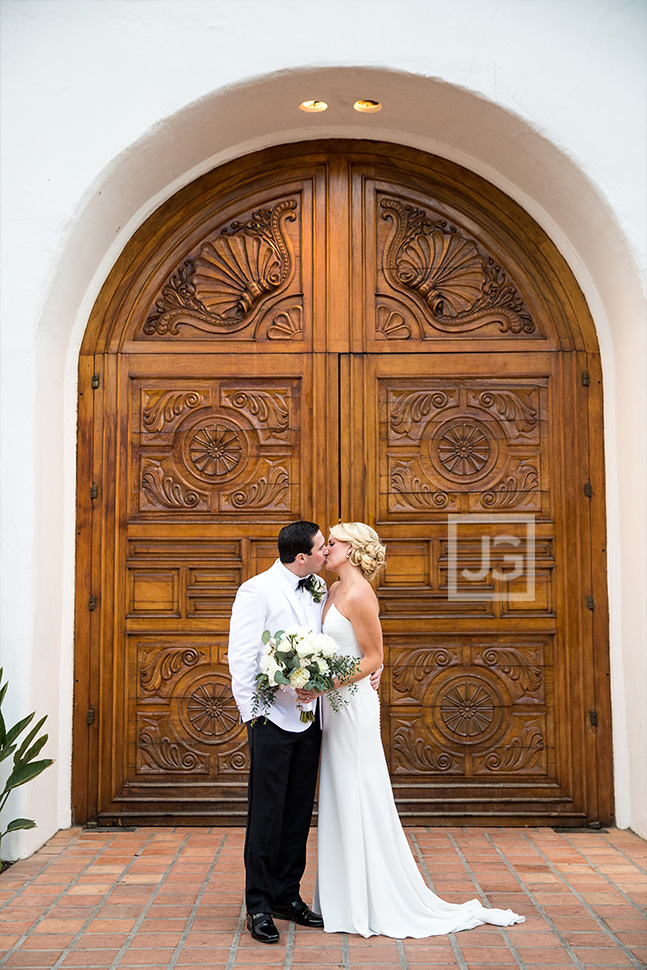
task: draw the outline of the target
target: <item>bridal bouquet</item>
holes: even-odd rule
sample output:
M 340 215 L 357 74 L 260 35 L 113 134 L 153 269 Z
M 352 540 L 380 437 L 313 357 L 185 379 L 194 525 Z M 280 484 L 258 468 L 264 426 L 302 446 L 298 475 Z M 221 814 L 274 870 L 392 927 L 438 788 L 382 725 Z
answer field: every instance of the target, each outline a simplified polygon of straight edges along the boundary
M 292 626 L 272 634 L 267 629 L 262 636 L 264 647 L 260 663 L 261 669 L 256 678 L 258 686 L 253 696 L 253 715 L 267 711 L 273 702 L 277 691 L 289 687 L 328 693 L 333 710 L 338 711 L 344 702 L 334 684 L 334 678 L 338 677 L 343 683 L 357 672 L 360 662 L 358 658 L 337 654 L 338 646 L 332 637 L 322 633 L 316 634 L 304 627 Z M 305 723 L 315 720 L 314 712 L 301 710 L 301 721 Z M 356 690 L 356 684 L 351 684 L 350 691 Z

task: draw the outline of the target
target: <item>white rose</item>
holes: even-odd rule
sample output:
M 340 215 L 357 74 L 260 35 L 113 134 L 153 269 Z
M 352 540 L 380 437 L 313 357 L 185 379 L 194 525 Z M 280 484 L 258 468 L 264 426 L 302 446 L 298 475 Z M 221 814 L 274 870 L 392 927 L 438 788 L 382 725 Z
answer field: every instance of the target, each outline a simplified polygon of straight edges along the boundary
M 273 656 L 265 655 L 261 658 L 260 665 L 261 671 L 267 676 L 270 682 L 274 682 L 274 675 L 280 668 Z
M 297 655 L 301 658 L 312 656 L 315 652 L 315 648 L 313 643 L 311 637 L 307 636 L 297 644 L 296 649 Z
M 338 646 L 335 640 L 331 637 L 325 634 L 321 634 L 319 638 L 319 649 L 323 657 L 330 658 L 334 656 L 338 651 Z
M 292 672 L 289 677 L 290 683 L 293 688 L 303 688 L 308 683 L 310 676 L 309 672 L 300 666 Z
M 284 631 L 284 636 L 300 636 L 307 632 L 303 627 L 295 624 L 287 627 Z
M 321 658 L 316 658 L 315 662 L 321 674 L 328 674 L 330 669 L 328 664 L 325 659 Z

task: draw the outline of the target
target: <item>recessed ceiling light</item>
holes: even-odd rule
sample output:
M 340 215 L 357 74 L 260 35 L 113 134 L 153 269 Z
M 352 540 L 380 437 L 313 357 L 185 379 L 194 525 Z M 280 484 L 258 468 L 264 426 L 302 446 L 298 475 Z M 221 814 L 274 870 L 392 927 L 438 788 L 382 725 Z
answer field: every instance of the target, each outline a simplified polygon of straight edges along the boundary
M 328 106 L 326 102 L 318 100 L 303 101 L 299 106 L 300 110 L 306 112 L 315 113 L 325 111 Z
M 357 100 L 353 106 L 355 110 L 361 113 L 374 113 L 379 111 L 382 109 L 382 105 L 379 101 L 371 100 Z

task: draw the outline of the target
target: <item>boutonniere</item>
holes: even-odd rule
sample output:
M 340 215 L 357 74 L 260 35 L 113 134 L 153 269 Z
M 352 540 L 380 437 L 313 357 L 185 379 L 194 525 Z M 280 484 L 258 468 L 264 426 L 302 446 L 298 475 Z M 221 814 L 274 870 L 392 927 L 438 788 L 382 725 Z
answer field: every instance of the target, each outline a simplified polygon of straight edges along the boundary
M 325 582 L 313 574 L 302 580 L 298 584 L 300 588 L 305 588 L 311 595 L 315 603 L 319 604 L 323 598 L 327 590 Z

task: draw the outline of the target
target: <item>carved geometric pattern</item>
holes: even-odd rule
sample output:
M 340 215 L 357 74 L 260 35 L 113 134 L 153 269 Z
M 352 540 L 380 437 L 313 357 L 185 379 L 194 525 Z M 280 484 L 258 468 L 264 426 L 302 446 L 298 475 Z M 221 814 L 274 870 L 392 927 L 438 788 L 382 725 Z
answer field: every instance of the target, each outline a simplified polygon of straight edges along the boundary
M 416 296 L 426 312 L 425 322 L 438 331 L 453 334 L 472 331 L 489 324 L 497 324 L 501 333 L 517 334 L 534 334 L 536 326 L 515 287 L 505 272 L 491 256 L 481 251 L 476 242 L 443 219 L 428 216 L 425 210 L 392 198 L 381 198 L 382 219 L 392 222 L 392 230 L 382 253 L 384 278 L 396 292 Z M 381 336 L 394 339 L 407 339 L 408 326 L 404 318 L 387 328 L 378 320 L 378 331 Z
M 189 447 L 190 458 L 198 472 L 205 476 L 216 477 L 231 473 L 240 462 L 242 450 L 241 437 L 237 431 L 214 421 L 213 423 L 206 424 L 192 435 Z
M 148 316 L 141 331 L 146 336 L 178 335 L 180 325 L 213 334 L 226 334 L 239 331 L 246 326 L 255 307 L 270 294 L 282 291 L 292 276 L 294 265 L 292 246 L 284 225 L 296 220 L 298 204 L 295 199 L 288 199 L 255 211 L 247 221 L 235 221 L 220 230 L 216 237 L 203 243 L 197 255 L 187 259 L 169 278 L 156 302 L 155 311 Z
M 189 695 L 183 699 L 180 716 L 183 724 L 190 734 L 198 740 L 210 743 L 217 743 L 222 740 L 238 727 L 240 720 L 239 714 L 228 683 L 223 680 L 219 680 L 213 675 L 205 675 L 200 682 L 191 686 Z
M 483 734 L 491 726 L 494 716 L 496 697 L 482 684 L 464 681 L 449 688 L 442 697 L 440 705 L 440 712 L 442 720 L 447 727 L 453 734 L 468 738 Z
M 498 452 L 496 439 L 488 426 L 472 417 L 467 420 L 460 414 L 451 418 L 435 430 L 430 442 L 430 458 L 441 474 L 453 481 L 477 481 L 494 465 Z

